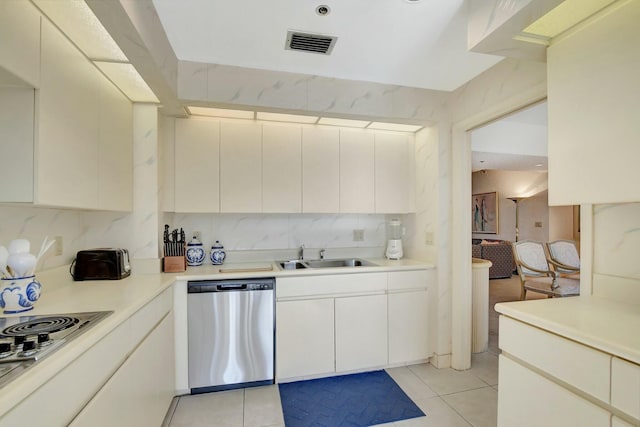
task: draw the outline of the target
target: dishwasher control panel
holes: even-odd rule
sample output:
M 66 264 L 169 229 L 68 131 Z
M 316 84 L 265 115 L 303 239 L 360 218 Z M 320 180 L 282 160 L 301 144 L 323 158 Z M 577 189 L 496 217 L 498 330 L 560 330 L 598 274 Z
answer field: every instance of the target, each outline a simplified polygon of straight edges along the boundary
M 217 292 L 240 291 L 249 291 L 274 290 L 274 278 L 258 278 L 256 279 L 240 279 L 224 280 L 192 281 L 188 281 L 188 293 L 202 293 Z

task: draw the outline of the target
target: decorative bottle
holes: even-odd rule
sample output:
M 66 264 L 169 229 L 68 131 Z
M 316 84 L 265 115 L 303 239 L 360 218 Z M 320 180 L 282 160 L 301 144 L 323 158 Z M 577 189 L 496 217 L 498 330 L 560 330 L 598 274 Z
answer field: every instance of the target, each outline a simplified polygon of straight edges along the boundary
M 187 245 L 186 255 L 187 265 L 192 266 L 198 266 L 202 265 L 206 255 L 203 245 L 197 238 L 195 235 L 192 239 Z
M 218 241 L 215 241 L 217 242 L 213 245 L 212 245 L 210 258 L 214 266 L 215 265 L 222 265 L 224 262 L 226 255 L 223 245 Z

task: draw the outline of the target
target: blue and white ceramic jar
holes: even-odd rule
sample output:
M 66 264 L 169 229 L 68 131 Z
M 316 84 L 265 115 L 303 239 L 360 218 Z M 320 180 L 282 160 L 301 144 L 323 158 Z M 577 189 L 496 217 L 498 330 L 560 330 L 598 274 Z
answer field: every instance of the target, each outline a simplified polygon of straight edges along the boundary
M 20 278 L 6 278 L 0 279 L 0 305 L 4 310 L 5 314 L 21 313 L 33 309 L 33 305 L 39 298 L 41 291 L 41 284 L 35 278 L 35 276 Z
M 202 265 L 206 255 L 203 245 L 194 235 L 192 239 L 187 245 L 186 254 L 187 266 L 198 266 Z
M 217 242 L 213 245 L 212 245 L 210 258 L 214 266 L 215 265 L 222 265 L 225 259 L 226 255 L 223 245 L 218 241 L 215 241 Z

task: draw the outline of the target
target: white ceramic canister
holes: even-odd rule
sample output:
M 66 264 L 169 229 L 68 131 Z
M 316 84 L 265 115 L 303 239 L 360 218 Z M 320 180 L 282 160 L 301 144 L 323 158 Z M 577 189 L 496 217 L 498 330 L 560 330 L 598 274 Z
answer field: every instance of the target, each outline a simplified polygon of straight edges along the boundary
M 0 279 L 0 307 L 4 309 L 4 314 L 10 314 L 24 312 L 33 309 L 33 305 L 39 298 L 41 291 L 41 284 L 35 278 L 35 276 L 20 278 L 6 278 Z
M 222 265 L 224 262 L 226 255 L 223 245 L 218 241 L 215 241 L 217 242 L 213 245 L 212 245 L 210 258 L 214 266 L 215 265 Z
M 192 239 L 187 245 L 186 255 L 187 265 L 190 266 L 198 266 L 202 265 L 206 255 L 203 245 L 197 238 L 195 235 Z

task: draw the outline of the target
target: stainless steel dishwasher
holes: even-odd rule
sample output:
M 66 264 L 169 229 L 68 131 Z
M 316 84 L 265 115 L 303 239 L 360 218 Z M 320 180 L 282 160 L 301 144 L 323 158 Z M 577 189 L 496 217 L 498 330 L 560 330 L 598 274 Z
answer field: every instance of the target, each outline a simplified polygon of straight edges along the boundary
M 211 281 L 188 281 L 188 342 L 189 386 L 192 394 L 274 383 L 274 361 L 275 319 L 274 278 L 260 278 Z

